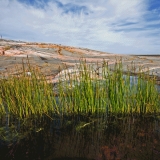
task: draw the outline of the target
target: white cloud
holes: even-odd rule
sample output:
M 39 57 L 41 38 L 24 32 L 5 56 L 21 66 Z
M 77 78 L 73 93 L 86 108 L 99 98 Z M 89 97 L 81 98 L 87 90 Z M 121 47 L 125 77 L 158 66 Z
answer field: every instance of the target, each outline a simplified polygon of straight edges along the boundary
M 22 3 L 21 3 L 16 0 L 0 0 L 0 34 L 7 38 L 18 39 L 30 41 L 39 41 L 56 43 L 60 43 L 66 45 L 81 47 L 85 47 L 115 53 L 136 53 L 134 54 L 160 53 L 160 48 L 158 44 L 160 42 L 158 28 L 153 26 L 159 24 L 159 20 L 155 19 L 154 21 L 147 21 L 145 17 L 148 16 L 152 17 L 152 14 L 147 9 L 147 0 L 136 0 L 132 1 L 126 0 L 121 1 L 113 0 L 99 0 L 97 3 L 97 0 L 64 0 L 50 1 L 46 4 L 37 4 L 45 7 L 39 8 Z M 153 25 L 152 28 L 148 25 Z

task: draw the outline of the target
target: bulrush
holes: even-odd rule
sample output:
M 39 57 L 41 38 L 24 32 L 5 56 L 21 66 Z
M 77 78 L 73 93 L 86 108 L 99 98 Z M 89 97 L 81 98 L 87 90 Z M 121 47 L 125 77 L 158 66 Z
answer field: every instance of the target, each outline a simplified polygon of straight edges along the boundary
M 22 69 L 17 69 L 17 74 L 4 76 L 0 81 L 0 113 L 2 116 L 7 115 L 12 115 L 21 118 L 38 117 L 44 115 L 50 117 L 53 115 L 63 116 L 80 114 L 89 116 L 120 115 L 130 115 L 134 114 L 138 115 L 153 114 L 158 114 L 160 111 L 160 96 L 155 85 L 155 76 L 151 78 L 147 72 L 145 74 L 140 72 L 136 75 L 135 81 L 129 70 L 124 75 L 122 61 L 117 62 L 114 67 L 111 68 L 104 60 L 102 64 L 87 64 L 86 61 L 81 60 L 74 68 L 61 71 L 55 78 L 55 84 L 47 83 L 47 79 L 37 67 L 32 67 L 29 62 L 26 64 L 22 63 Z

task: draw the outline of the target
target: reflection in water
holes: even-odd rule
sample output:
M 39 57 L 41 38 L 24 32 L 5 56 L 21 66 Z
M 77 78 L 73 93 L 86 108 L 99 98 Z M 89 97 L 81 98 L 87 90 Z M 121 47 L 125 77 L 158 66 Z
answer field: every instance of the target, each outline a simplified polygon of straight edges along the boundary
M 138 76 L 129 76 L 130 84 L 131 86 L 135 86 L 134 85 L 136 86 L 138 83 Z M 160 85 L 155 85 L 155 86 L 159 93 L 160 93 Z M 123 78 L 126 79 L 127 79 L 128 76 L 127 75 L 123 75 Z
M 11 121 L 8 127 L 4 128 L 2 133 L 2 126 L 1 129 L 1 133 L 0 154 L 3 159 L 44 159 L 48 160 L 61 159 L 81 159 L 94 160 L 127 159 L 145 160 L 150 159 L 157 160 L 160 156 L 160 120 L 158 116 L 156 118 L 151 116 L 138 118 L 136 117 L 125 117 L 123 118 L 111 117 L 106 120 L 98 118 L 88 118 L 83 116 L 75 117 L 71 117 L 60 119 L 56 116 L 52 122 L 50 119 L 43 118 L 41 121 L 35 120 L 23 122 L 23 123 L 15 119 L 12 119 L 12 124 Z M 10 138 L 6 144 L 7 136 Z M 11 140 L 11 137 L 10 133 L 14 133 Z M 16 137 L 14 134 L 17 132 Z M 18 125 L 20 122 L 20 128 Z

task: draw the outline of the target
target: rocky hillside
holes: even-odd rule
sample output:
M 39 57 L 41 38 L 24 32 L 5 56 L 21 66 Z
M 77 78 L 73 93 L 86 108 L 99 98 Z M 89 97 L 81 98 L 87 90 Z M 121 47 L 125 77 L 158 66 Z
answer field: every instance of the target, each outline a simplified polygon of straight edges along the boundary
M 0 74 L 10 71 L 10 73 L 15 74 L 16 72 L 16 66 L 22 66 L 22 59 L 26 64 L 27 56 L 30 64 L 38 66 L 41 70 L 41 71 L 47 75 L 48 79 L 53 79 L 59 73 L 61 69 L 72 67 L 77 63 L 78 63 L 80 59 L 84 58 L 87 63 L 95 63 L 100 62 L 100 63 L 104 60 L 108 62 L 108 64 L 112 66 L 116 61 L 122 59 L 124 66 L 124 70 L 131 69 L 129 70 L 133 71 L 133 63 L 135 66 L 134 71 L 138 72 L 140 66 L 142 67 L 141 71 L 144 72 L 149 69 L 151 75 L 152 73 L 157 76 L 157 83 L 160 83 L 160 55 L 123 55 L 114 54 L 103 52 L 88 49 L 84 48 L 77 48 L 69 46 L 63 46 L 59 44 L 39 43 L 31 43 L 19 41 L 0 39 Z

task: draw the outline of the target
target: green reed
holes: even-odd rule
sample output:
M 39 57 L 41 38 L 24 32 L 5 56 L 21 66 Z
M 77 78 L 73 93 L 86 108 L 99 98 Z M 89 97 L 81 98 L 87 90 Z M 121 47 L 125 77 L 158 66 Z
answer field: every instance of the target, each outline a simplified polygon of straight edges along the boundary
M 94 65 L 90 65 L 85 62 L 81 62 L 77 67 L 79 71 L 78 73 L 71 73 L 66 71 L 65 76 L 68 80 L 64 81 L 59 80 L 59 85 L 60 91 L 59 95 L 60 101 L 59 103 L 61 112 L 68 114 L 73 113 L 80 114 L 78 113 L 91 114 L 107 113 L 116 114 L 138 114 L 159 113 L 160 109 L 160 97 L 158 92 L 155 86 L 155 78 L 153 75 L 152 79 L 149 75 L 149 72 L 144 74 L 140 72 L 137 74 L 137 78 L 133 84 L 131 85 L 132 77 L 129 71 L 126 75 L 124 75 L 122 62 L 116 63 L 112 72 L 111 69 L 105 61 L 95 73 Z
M 64 115 L 81 114 L 89 115 L 116 114 L 141 114 L 160 113 L 160 97 L 158 92 L 155 86 L 155 76 L 150 77 L 148 73 L 143 73 L 139 72 L 137 75 L 136 83 L 131 84 L 132 78 L 130 72 L 126 73 L 126 75 L 123 74 L 123 67 L 122 62 L 117 62 L 112 69 L 105 61 L 101 64 L 88 64 L 84 61 L 80 61 L 80 64 L 75 65 L 76 71 L 73 73 L 69 72 L 69 70 L 65 70 L 63 79 L 59 78 L 59 80 L 56 85 L 56 89 L 58 93 L 55 94 L 55 89 L 52 84 L 47 82 L 46 78 L 39 69 L 30 65 L 29 62 L 26 64 L 22 63 L 22 69 L 17 68 L 17 75 L 4 75 L 2 79 L 0 79 L 0 115 L 13 115 L 20 118 L 34 117 L 45 115 L 51 118 L 51 114 L 55 114 L 60 116 Z
M 49 112 L 56 112 L 56 108 L 55 105 L 53 106 L 55 99 L 53 95 L 52 85 L 47 83 L 45 76 L 41 73 L 37 67 L 31 67 L 30 64 L 24 65 L 24 63 L 23 62 L 22 69 L 16 68 L 17 74 L 13 76 L 8 73 L 8 75 L 4 75 L 2 79 L 0 79 L 0 114 L 4 115 L 9 115 L 9 114 L 17 116 L 15 117 L 23 118 L 32 116 L 36 116 L 44 114 L 48 115 Z

